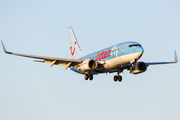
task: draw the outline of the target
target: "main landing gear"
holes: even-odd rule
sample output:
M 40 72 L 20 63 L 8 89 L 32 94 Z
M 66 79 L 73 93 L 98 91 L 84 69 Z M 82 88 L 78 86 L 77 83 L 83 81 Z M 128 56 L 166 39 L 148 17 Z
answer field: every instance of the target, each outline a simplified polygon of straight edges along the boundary
M 85 80 L 88 80 L 88 78 L 91 80 L 93 80 L 93 75 L 91 74 L 85 74 Z
M 121 82 L 122 80 L 122 76 L 118 74 L 121 72 L 118 70 L 117 75 L 114 76 L 114 81 L 117 82 L 117 81 Z

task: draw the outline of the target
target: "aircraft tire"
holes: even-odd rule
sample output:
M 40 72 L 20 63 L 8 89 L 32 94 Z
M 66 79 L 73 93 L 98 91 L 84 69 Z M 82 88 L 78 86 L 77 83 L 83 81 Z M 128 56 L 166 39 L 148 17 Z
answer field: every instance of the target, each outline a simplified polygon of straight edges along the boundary
M 121 82 L 122 80 L 122 76 L 118 76 L 118 81 Z
M 85 80 L 88 80 L 89 77 L 86 73 L 85 76 Z
M 114 77 L 114 81 L 117 82 L 118 78 L 119 77 L 115 75 Z
M 91 80 L 93 80 L 93 75 L 91 73 L 89 76 L 90 81 Z

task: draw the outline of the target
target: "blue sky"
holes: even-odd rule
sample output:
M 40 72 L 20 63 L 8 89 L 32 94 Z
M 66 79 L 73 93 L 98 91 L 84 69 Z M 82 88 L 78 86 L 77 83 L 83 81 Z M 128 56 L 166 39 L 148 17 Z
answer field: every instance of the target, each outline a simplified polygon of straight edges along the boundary
M 180 87 L 179 64 L 170 65 L 150 66 L 146 72 L 138 75 L 133 75 L 126 71 L 122 72 L 123 79 L 122 83 L 114 83 L 113 78 L 114 74 L 105 74 L 94 76 L 94 81 L 85 81 L 83 75 L 77 74 L 60 66 L 54 66 L 49 69 L 49 64 L 37 63 L 33 62 L 33 59 L 7 55 L 0 51 L 0 120 L 37 120 L 41 119 L 46 120 L 52 119 L 57 120 L 90 120 L 92 119 L 97 120 L 101 119 L 106 120 L 112 119 L 117 120 L 121 119 L 126 120 L 161 120 L 159 119 L 167 120 L 171 119 L 176 120 L 180 120 Z M 118 1 L 114 0 L 108 1 L 86 0 L 88 1 L 78 0 L 74 1 L 68 0 L 64 1 L 50 0 L 33 0 L 29 1 L 21 0 L 0 0 L 0 39 L 2 39 L 7 49 L 14 52 L 54 57 L 66 58 L 70 58 L 70 54 L 67 27 L 72 25 L 77 38 L 83 52 L 90 53 L 111 45 L 131 40 L 141 43 L 145 51 L 140 61 L 148 62 L 159 61 L 172 61 L 174 56 L 173 52 L 175 48 L 180 58 L 180 34 L 180 1 L 176 0 L 138 0 Z

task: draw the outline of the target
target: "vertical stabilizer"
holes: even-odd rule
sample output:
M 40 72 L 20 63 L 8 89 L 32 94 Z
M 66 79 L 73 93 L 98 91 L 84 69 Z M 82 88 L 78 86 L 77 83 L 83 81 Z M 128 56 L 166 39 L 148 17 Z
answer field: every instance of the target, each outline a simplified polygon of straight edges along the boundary
M 68 28 L 69 37 L 70 45 L 71 58 L 77 59 L 78 58 L 85 56 L 86 54 L 82 52 L 79 45 L 75 35 L 71 26 L 69 27 Z

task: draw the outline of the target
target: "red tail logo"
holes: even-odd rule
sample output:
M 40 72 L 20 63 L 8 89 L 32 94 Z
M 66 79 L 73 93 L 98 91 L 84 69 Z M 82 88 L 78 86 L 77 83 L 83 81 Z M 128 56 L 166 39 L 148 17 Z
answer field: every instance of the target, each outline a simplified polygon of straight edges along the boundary
M 72 47 L 70 47 L 72 57 L 74 55 L 75 51 L 75 46 L 72 52 Z M 76 45 L 76 42 L 73 44 Z

